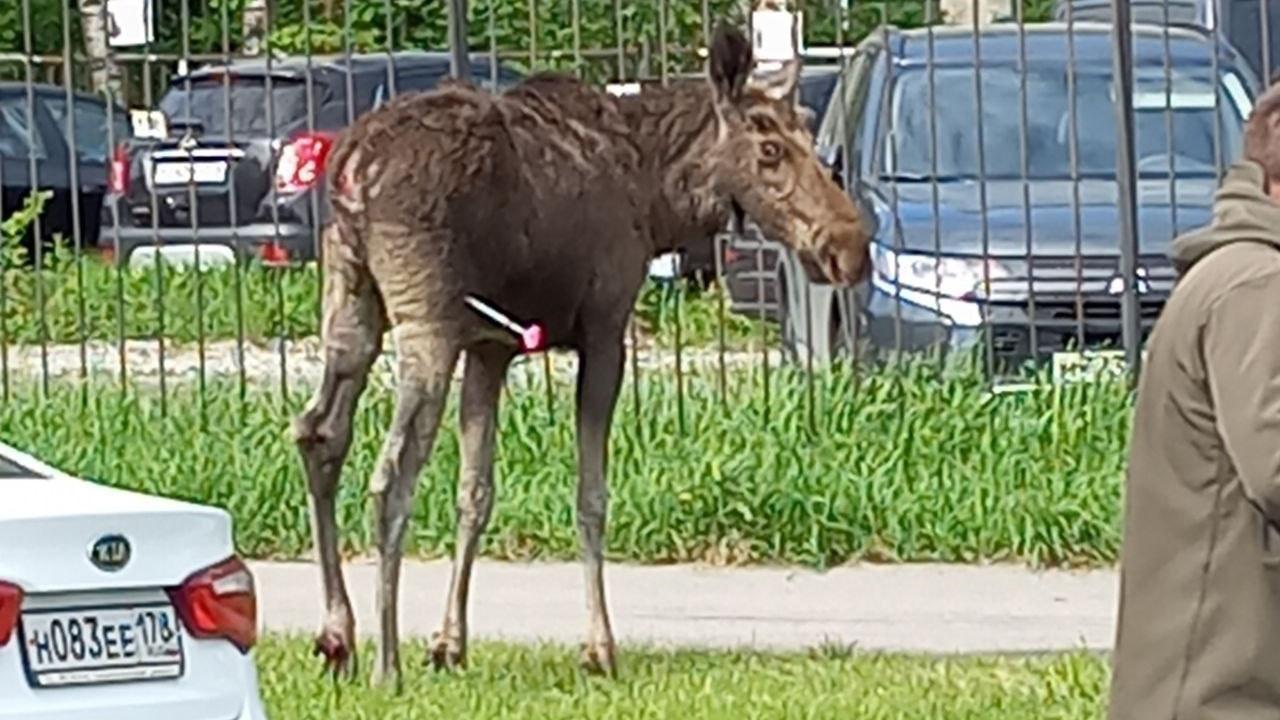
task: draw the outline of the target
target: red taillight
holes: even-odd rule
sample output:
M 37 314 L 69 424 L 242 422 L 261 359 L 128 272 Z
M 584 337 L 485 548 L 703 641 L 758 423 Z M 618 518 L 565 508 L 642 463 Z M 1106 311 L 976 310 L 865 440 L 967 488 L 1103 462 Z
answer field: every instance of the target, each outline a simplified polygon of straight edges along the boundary
M 257 641 L 257 610 L 255 586 L 252 574 L 240 559 L 233 557 L 225 561 L 191 576 L 180 587 L 170 590 L 170 596 L 188 632 L 196 638 L 225 638 L 246 654 Z
M 20 607 L 22 602 L 23 593 L 20 588 L 10 583 L 0 582 L 0 647 L 5 646 L 9 641 L 18 623 Z
M 282 147 L 277 161 L 275 181 L 277 193 L 295 193 L 311 188 L 323 175 L 326 158 L 333 144 L 333 136 L 327 133 L 316 132 L 299 134 Z
M 130 181 L 130 168 L 128 152 L 123 142 L 114 149 L 109 169 L 108 184 L 108 191 L 113 194 L 121 195 L 127 192 Z
M 269 266 L 285 266 L 289 264 L 290 258 L 288 251 L 276 243 L 272 242 L 259 246 L 259 251 L 263 264 Z

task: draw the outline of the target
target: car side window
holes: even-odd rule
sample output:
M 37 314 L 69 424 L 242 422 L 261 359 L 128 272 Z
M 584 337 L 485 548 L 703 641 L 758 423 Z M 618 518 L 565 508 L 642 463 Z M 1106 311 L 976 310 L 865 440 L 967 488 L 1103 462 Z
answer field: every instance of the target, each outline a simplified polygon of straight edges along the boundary
M 31 108 L 37 124 L 37 128 L 30 128 L 35 132 L 30 132 L 27 120 L 27 99 L 25 95 L 15 95 L 0 98 L 0 156 L 28 158 L 33 155 L 37 159 L 48 159 L 48 152 L 38 125 L 41 114 L 38 108 Z M 34 139 L 34 151 L 32 151 L 31 139 Z
M 108 120 L 107 109 L 104 105 L 81 98 L 76 98 L 75 103 L 76 110 L 74 132 L 75 150 L 78 160 L 85 162 L 105 163 L 110 153 L 108 142 Z M 65 134 L 66 124 L 66 98 L 45 96 L 44 100 L 60 133 Z M 131 131 L 131 125 L 117 112 L 112 120 L 114 138 L 117 143 L 127 139 Z M 122 128 L 125 134 L 121 135 Z

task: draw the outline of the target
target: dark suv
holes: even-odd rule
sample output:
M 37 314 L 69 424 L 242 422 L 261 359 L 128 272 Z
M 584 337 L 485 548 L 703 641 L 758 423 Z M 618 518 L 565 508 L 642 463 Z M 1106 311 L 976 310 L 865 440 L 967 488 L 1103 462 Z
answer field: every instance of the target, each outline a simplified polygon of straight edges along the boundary
M 165 139 L 135 138 L 114 148 L 109 196 L 104 204 L 101 243 L 122 264 L 151 262 L 157 252 L 170 261 L 189 262 L 198 246 L 202 263 L 226 262 L 256 255 L 267 264 L 285 264 L 314 259 L 318 229 L 327 216 L 323 164 L 336 134 L 357 118 L 394 94 L 430 90 L 450 74 L 448 53 L 411 51 L 375 54 L 271 60 L 255 59 L 204 67 L 174 78 L 158 105 L 168 126 Z M 522 75 L 500 64 L 494 72 L 485 56 L 471 58 L 472 81 L 478 85 L 501 88 L 518 82 Z
M 990 352 L 995 374 L 1017 374 L 1030 363 L 1078 363 L 1081 351 L 1121 346 L 1121 278 L 1110 25 L 1077 22 L 1071 43 L 1064 24 L 1026 25 L 1024 65 L 1017 25 L 996 23 L 982 28 L 976 42 L 972 28 L 921 30 L 876 32 L 866 39 L 838 85 L 816 137 L 848 190 L 874 220 L 871 280 L 849 291 L 809 282 L 790 252 L 781 261 L 783 335 L 792 351 L 822 357 L 858 350 L 863 357 L 929 350 Z M 1243 128 L 1259 84 L 1245 60 L 1227 43 L 1216 43 L 1205 30 L 1136 25 L 1133 31 L 1139 294 L 1143 329 L 1148 332 L 1171 290 L 1174 274 L 1168 253 L 1173 236 L 1209 222 L 1218 172 L 1238 156 Z M 1022 92 L 1026 92 L 1026 127 L 1022 127 Z M 1165 30 L 1170 59 L 1166 86 Z

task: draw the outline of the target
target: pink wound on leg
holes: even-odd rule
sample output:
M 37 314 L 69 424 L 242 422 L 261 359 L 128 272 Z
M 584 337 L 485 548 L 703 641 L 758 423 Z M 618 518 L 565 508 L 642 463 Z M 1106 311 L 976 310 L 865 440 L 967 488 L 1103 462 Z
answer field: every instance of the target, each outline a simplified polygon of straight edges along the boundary
M 529 352 L 535 351 L 541 348 L 544 339 L 543 330 L 540 325 L 535 323 L 523 328 L 521 332 L 521 344 L 524 351 Z

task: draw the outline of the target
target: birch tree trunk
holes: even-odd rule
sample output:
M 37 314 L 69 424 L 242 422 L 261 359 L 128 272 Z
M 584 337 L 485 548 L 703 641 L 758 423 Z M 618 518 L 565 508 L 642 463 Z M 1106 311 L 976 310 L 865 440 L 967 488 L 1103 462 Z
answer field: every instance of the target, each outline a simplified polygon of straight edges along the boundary
M 78 0 L 78 8 L 80 12 L 84 49 L 89 62 L 93 89 L 97 92 L 109 91 L 113 98 L 118 97 L 121 89 L 119 70 L 110 51 L 108 40 L 109 29 L 106 8 L 106 0 Z
M 243 13 L 243 33 L 244 41 L 243 52 L 248 55 L 257 55 L 261 53 L 266 32 L 268 7 L 268 0 L 247 0 Z

